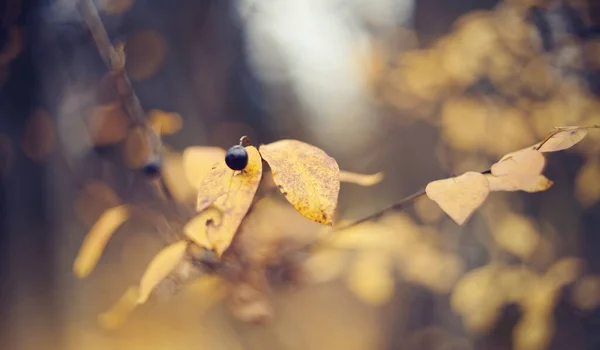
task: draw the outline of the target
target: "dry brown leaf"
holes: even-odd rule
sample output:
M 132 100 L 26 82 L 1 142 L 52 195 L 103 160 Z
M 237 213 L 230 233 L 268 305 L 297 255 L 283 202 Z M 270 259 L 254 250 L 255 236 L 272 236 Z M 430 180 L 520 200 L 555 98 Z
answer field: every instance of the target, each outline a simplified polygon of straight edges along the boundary
M 186 177 L 189 183 L 197 190 L 202 181 L 209 173 L 213 165 L 218 162 L 224 160 L 226 152 L 224 149 L 217 147 L 211 147 L 193 146 L 185 149 L 183 153 L 183 165 Z
M 179 131 L 183 127 L 183 122 L 181 116 L 177 113 L 170 112 L 166 112 L 161 110 L 153 109 L 148 112 L 148 122 L 153 131 L 158 135 L 168 135 L 173 134 Z
M 183 229 L 185 236 L 199 246 L 210 250 L 213 247 L 208 238 L 207 230 L 209 224 L 221 225 L 221 214 L 215 207 L 210 207 L 201 212 L 185 224 Z
M 451 217 L 457 224 L 462 225 L 478 207 L 482 205 L 488 195 L 490 190 L 488 182 L 485 176 L 476 172 L 468 172 L 457 177 L 434 181 L 429 183 L 426 187 L 426 193 L 429 198 L 437 203 L 443 211 Z
M 493 176 L 536 176 L 542 173 L 545 163 L 545 159 L 541 152 L 531 149 L 524 149 L 519 151 L 513 152 L 506 155 L 499 161 L 491 166 L 491 172 Z
M 121 225 L 129 218 L 130 212 L 129 207 L 122 205 L 107 210 L 103 213 L 95 224 L 86 236 L 75 260 L 73 266 L 73 270 L 76 276 L 80 278 L 85 278 L 94 269 L 108 241 L 116 229 Z
M 197 211 L 203 211 L 212 204 L 217 209 L 223 213 L 219 225 L 212 221 L 207 228 L 208 238 L 216 252 L 221 255 L 229 246 L 249 208 L 252 203 L 262 177 L 262 160 L 257 148 L 248 145 L 247 150 L 249 159 L 248 164 L 243 171 L 234 171 L 227 167 L 224 159 L 215 164 L 210 172 L 199 185 L 197 207 Z
M 141 304 L 146 302 L 153 289 L 176 268 L 179 263 L 183 260 L 189 243 L 182 240 L 171 244 L 164 248 L 156 254 L 149 264 L 141 279 L 139 286 L 139 293 L 137 303 Z
M 339 175 L 340 182 L 344 182 L 356 184 L 362 186 L 372 186 L 377 184 L 382 181 L 384 176 L 382 172 L 377 173 L 369 175 L 356 173 L 340 170 Z
M 347 277 L 348 288 L 359 298 L 366 303 L 377 306 L 384 304 L 392 297 L 394 289 L 394 280 L 391 271 L 391 261 L 389 256 L 373 250 L 368 250 L 359 253 L 352 265 Z
M 490 186 L 490 191 L 518 191 L 520 190 L 532 193 L 537 192 L 548 190 L 553 185 L 553 181 L 550 180 L 543 175 L 529 176 L 495 176 L 491 174 L 485 174 Z
M 309 144 L 295 140 L 282 140 L 260 147 L 260 153 L 271 168 L 274 181 L 279 188 L 281 192 L 297 211 L 309 219 L 322 224 L 332 225 L 340 188 L 340 178 L 338 165 L 334 158 L 330 157 L 322 150 Z

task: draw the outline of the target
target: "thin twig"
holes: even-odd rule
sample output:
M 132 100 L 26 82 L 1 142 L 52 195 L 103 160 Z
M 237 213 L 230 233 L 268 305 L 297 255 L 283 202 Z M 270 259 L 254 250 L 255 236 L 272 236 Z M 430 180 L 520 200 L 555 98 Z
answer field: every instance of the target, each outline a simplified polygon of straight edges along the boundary
M 85 24 L 88 28 L 100 55 L 105 63 L 114 82 L 120 101 L 128 116 L 132 127 L 140 126 L 144 131 L 150 150 L 149 159 L 162 159 L 162 143 L 160 138 L 147 123 L 145 113 L 125 71 L 125 56 L 123 50 L 123 45 L 119 45 L 118 49 L 114 47 L 110 40 L 96 8 L 91 0 L 77 0 L 77 7 Z M 158 192 L 171 198 L 170 193 L 162 176 L 154 183 L 158 185 Z
M 333 227 L 333 231 L 337 231 L 349 228 L 350 227 L 358 225 L 367 221 L 374 220 L 379 218 L 389 212 L 403 209 L 427 193 L 422 189 L 408 196 L 403 198 L 389 206 L 371 214 L 362 218 L 340 226 Z

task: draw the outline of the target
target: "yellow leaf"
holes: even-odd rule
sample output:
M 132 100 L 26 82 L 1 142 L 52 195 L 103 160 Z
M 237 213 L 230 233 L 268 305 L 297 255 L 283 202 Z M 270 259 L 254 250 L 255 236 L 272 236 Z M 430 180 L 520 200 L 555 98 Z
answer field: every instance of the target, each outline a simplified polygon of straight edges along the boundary
M 527 176 L 512 176 L 508 175 L 504 176 L 495 176 L 491 174 L 485 174 L 486 177 L 489 183 L 490 191 L 518 191 L 520 190 L 532 193 L 548 190 L 553 185 L 553 181 L 550 180 L 543 175 Z
M 149 264 L 141 279 L 139 286 L 139 294 L 137 302 L 139 304 L 145 303 L 153 289 L 166 277 L 174 270 L 184 257 L 189 243 L 185 241 L 177 241 L 164 248 L 156 254 Z
M 340 170 L 339 175 L 340 182 L 344 182 L 351 183 L 363 186 L 372 186 L 378 184 L 383 178 L 383 173 L 381 172 L 375 174 L 369 175 L 356 173 Z
M 494 226 L 492 231 L 494 239 L 500 248 L 523 259 L 528 259 L 534 252 L 539 242 L 539 234 L 533 222 L 526 217 L 514 214 L 510 214 L 503 218 L 499 223 Z
M 218 275 L 203 275 L 201 277 L 186 285 L 184 291 L 185 295 L 193 301 L 194 310 L 198 310 L 199 313 L 205 311 L 223 299 L 227 294 L 227 283 Z
M 252 203 L 262 177 L 262 160 L 257 148 L 248 145 L 247 150 L 249 159 L 248 164 L 243 171 L 234 171 L 227 167 L 224 159 L 215 164 L 209 174 L 203 179 L 199 189 L 197 210 L 201 211 L 213 204 L 215 208 L 222 212 L 220 223 L 212 222 L 207 226 L 207 238 L 219 256 L 228 248 L 241 223 Z
M 443 211 L 451 217 L 457 224 L 462 225 L 478 207 L 482 205 L 490 191 L 488 182 L 485 176 L 476 172 L 468 172 L 460 176 L 434 181 L 428 184 L 426 188 L 426 193 L 429 198 L 437 203 Z
M 513 348 L 516 350 L 542 350 L 547 349 L 555 330 L 555 327 L 551 318 L 546 315 L 542 315 L 534 313 L 530 313 L 523 316 L 515 326 L 513 333 Z
M 372 221 L 368 221 L 341 230 L 330 236 L 327 244 L 340 249 L 362 249 L 366 248 L 385 249 L 393 249 L 397 240 L 397 232 L 396 232 L 388 226 Z
M 303 142 L 295 140 L 282 140 L 273 143 L 260 146 L 260 153 L 271 168 L 274 181 L 279 188 L 281 192 L 297 211 L 306 217 L 316 222 L 329 225 L 333 224 L 333 218 L 337 204 L 340 185 L 339 167 L 335 159 L 327 155 L 323 150 Z
M 94 269 L 108 241 L 116 229 L 121 225 L 129 218 L 130 212 L 126 206 L 122 205 L 107 210 L 102 214 L 96 223 L 91 229 L 85 238 L 74 262 L 73 269 L 76 276 L 80 278 L 85 278 Z
M 583 310 L 590 311 L 600 306 L 600 276 L 586 276 L 581 279 L 574 285 L 572 298 L 575 305 L 579 308 Z
M 182 128 L 183 122 L 181 116 L 177 113 L 171 113 L 160 110 L 152 109 L 148 114 L 148 122 L 150 126 L 154 131 L 158 135 L 167 135 L 174 134 Z
M 322 283 L 330 281 L 338 277 L 343 269 L 345 260 L 342 251 L 335 249 L 324 249 L 316 252 L 303 262 L 301 269 L 302 273 L 304 279 L 311 283 Z
M 600 180 L 600 164 L 598 161 L 590 160 L 579 170 L 576 178 L 575 185 L 575 195 L 579 202 L 585 207 L 590 207 L 600 200 Z
M 193 199 L 196 193 L 196 190 L 187 179 L 185 175 L 183 159 L 182 155 L 179 153 L 165 150 L 163 153 L 163 164 L 161 168 L 161 173 L 168 188 L 171 194 L 178 202 L 185 203 L 193 203 Z
M 138 292 L 138 286 L 130 286 L 118 301 L 107 311 L 98 316 L 98 321 L 103 328 L 108 329 L 114 329 L 120 326 L 137 306 Z
M 569 127 L 560 127 L 542 142 L 535 145 L 536 149 L 541 143 L 542 145 L 539 149 L 540 152 L 553 152 L 562 150 L 570 148 L 581 141 L 586 136 L 588 131 L 586 127 L 573 126 Z
M 215 207 L 210 207 L 201 212 L 185 224 L 183 231 L 186 237 L 187 237 L 196 244 L 207 249 L 212 249 L 212 245 L 209 241 L 207 232 L 209 224 L 221 225 L 221 214 Z
M 507 175 L 512 176 L 535 176 L 541 173 L 545 164 L 545 158 L 540 152 L 532 149 L 524 149 L 519 151 L 513 152 L 506 155 L 498 162 L 491 166 L 491 172 L 493 176 L 503 176 Z
M 226 151 L 218 147 L 209 147 L 193 146 L 185 149 L 183 153 L 183 166 L 187 180 L 197 191 L 201 182 L 209 173 L 213 165 L 225 158 Z
M 368 250 L 362 252 L 357 256 L 347 277 L 348 288 L 359 298 L 366 303 L 377 306 L 384 304 L 391 299 L 394 289 L 394 281 L 390 269 L 390 260 L 388 254 L 381 254 L 381 252 Z

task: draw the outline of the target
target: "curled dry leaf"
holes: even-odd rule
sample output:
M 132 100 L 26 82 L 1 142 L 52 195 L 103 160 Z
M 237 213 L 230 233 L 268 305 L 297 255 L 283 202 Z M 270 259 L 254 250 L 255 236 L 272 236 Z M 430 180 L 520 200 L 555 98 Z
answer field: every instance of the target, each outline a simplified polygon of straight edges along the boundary
M 489 183 L 490 191 L 518 191 L 520 190 L 532 193 L 537 192 L 548 190 L 553 185 L 553 181 L 550 180 L 543 175 L 531 176 L 500 176 L 498 177 L 491 174 L 484 174 Z
M 207 230 L 209 224 L 221 225 L 221 214 L 215 207 L 210 207 L 201 212 L 184 225 L 183 231 L 186 237 L 199 246 L 210 250 L 213 247 L 208 238 Z
M 98 321 L 101 327 L 108 329 L 114 329 L 119 327 L 127 318 L 136 307 L 137 306 L 138 292 L 138 285 L 130 286 L 117 302 L 108 310 L 98 316 Z
M 350 290 L 359 298 L 366 303 L 377 306 L 385 304 L 392 296 L 394 289 L 394 280 L 391 271 L 391 257 L 387 254 L 382 254 L 378 251 L 368 250 L 360 253 L 354 262 L 347 276 L 347 283 Z
M 426 193 L 429 198 L 437 203 L 443 211 L 451 217 L 457 224 L 462 225 L 478 207 L 482 205 L 490 191 L 489 184 L 485 176 L 476 172 L 468 172 L 457 177 L 434 181 L 428 184 L 426 188 Z
M 271 168 L 274 181 L 279 188 L 281 192 L 297 211 L 309 219 L 322 224 L 332 225 L 340 187 L 340 177 L 338 165 L 334 158 L 330 157 L 322 150 L 309 144 L 295 140 L 282 140 L 260 147 L 260 153 Z
M 214 165 L 211 171 L 199 185 L 197 207 L 197 211 L 203 211 L 211 205 L 223 213 L 219 224 L 213 222 L 207 223 L 207 237 L 213 248 L 219 256 L 228 248 L 243 219 L 250 208 L 262 177 L 262 160 L 257 148 L 248 145 L 247 150 L 249 159 L 248 164 L 243 171 L 233 171 L 228 167 L 223 159 Z
M 185 175 L 189 183 L 197 190 L 202 181 L 209 173 L 214 164 L 224 159 L 226 152 L 224 149 L 217 147 L 211 147 L 193 146 L 185 149 L 183 153 L 183 166 L 185 173 Z
M 375 185 L 382 181 L 384 176 L 382 172 L 377 172 L 379 173 L 369 175 L 356 173 L 340 170 L 339 175 L 340 182 L 344 182 L 351 183 L 366 187 Z
M 86 236 L 75 260 L 73 266 L 73 270 L 76 276 L 80 278 L 85 278 L 94 269 L 108 241 L 116 229 L 128 219 L 130 215 L 130 211 L 127 206 L 122 205 L 107 210 L 103 213 L 95 224 Z
M 185 255 L 188 245 L 188 241 L 179 241 L 169 245 L 158 252 L 149 264 L 141 279 L 139 286 L 139 293 L 137 301 L 138 304 L 145 303 L 152 291 L 158 283 L 168 276 L 177 266 L 181 262 Z

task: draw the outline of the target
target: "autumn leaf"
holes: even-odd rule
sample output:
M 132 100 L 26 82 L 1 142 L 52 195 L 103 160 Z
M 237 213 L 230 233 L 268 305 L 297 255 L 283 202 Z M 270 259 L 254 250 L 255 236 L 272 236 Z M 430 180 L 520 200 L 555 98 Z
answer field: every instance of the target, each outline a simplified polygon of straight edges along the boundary
M 491 174 L 485 174 L 489 184 L 490 191 L 518 191 L 520 190 L 532 193 L 537 192 L 548 190 L 553 185 L 553 181 L 550 180 L 543 175 L 529 176 L 495 176 Z
M 381 172 L 371 175 L 355 173 L 347 171 L 340 170 L 339 175 L 340 182 L 344 182 L 356 184 L 362 186 L 372 186 L 377 184 L 381 182 L 383 178 L 383 173 Z
M 107 210 L 102 214 L 86 236 L 75 260 L 73 266 L 73 270 L 76 276 L 80 278 L 85 278 L 94 269 L 108 241 L 116 229 L 124 223 L 130 217 L 130 211 L 127 206 L 122 205 Z
M 183 240 L 171 244 L 164 248 L 156 254 L 149 264 L 141 279 L 139 286 L 139 293 L 137 303 L 141 304 L 146 302 L 153 289 L 177 267 L 184 257 L 189 243 Z
M 191 185 L 197 190 L 202 181 L 210 172 L 214 164 L 224 159 L 226 152 L 224 149 L 217 147 L 211 147 L 194 146 L 186 148 L 183 152 L 183 166 L 186 178 Z
M 571 127 L 557 127 L 555 131 L 551 133 L 542 141 L 533 147 L 541 152 L 553 152 L 567 149 L 572 147 L 584 139 L 588 132 L 588 128 L 594 127 L 569 126 Z
M 282 140 L 259 147 L 263 158 L 269 165 L 272 171 L 273 180 L 287 200 L 293 205 L 296 210 L 309 219 L 322 224 L 332 225 L 340 187 L 340 174 L 337 162 L 322 150 L 316 147 L 297 140 Z
M 177 113 L 171 113 L 160 110 L 152 109 L 148 114 L 148 123 L 154 132 L 158 135 L 167 135 L 174 134 L 182 128 L 183 122 L 181 116 Z
M 98 321 L 101 326 L 106 329 L 114 329 L 119 327 L 126 319 L 136 307 L 138 305 L 137 301 L 138 297 L 138 285 L 130 286 L 117 302 L 108 310 L 98 316 Z
M 485 176 L 476 172 L 468 172 L 460 176 L 452 178 L 434 181 L 430 183 L 426 186 L 426 193 L 429 198 L 437 203 L 443 211 L 451 217 L 457 224 L 462 225 L 478 207 L 482 205 L 490 191 L 489 184 Z
M 221 225 L 221 214 L 215 207 L 210 207 L 201 212 L 185 224 L 183 231 L 186 237 L 187 237 L 197 245 L 208 249 L 212 249 L 212 245 L 209 240 L 207 232 L 209 224 Z
M 531 149 L 525 149 L 519 151 L 510 153 L 506 155 L 498 162 L 492 165 L 491 170 L 492 175 L 497 176 L 533 176 L 535 177 L 541 173 L 545 164 L 545 158 L 539 151 Z
M 227 167 L 224 159 L 215 164 L 209 174 L 204 178 L 199 187 L 197 210 L 202 211 L 212 205 L 222 213 L 220 222 L 210 222 L 207 226 L 207 237 L 213 249 L 220 255 L 228 248 L 241 223 L 252 203 L 262 177 L 262 160 L 257 148 L 248 145 L 247 150 L 249 159 L 248 164 L 243 171 L 234 171 Z
M 342 251 L 338 249 L 323 249 L 314 253 L 303 262 L 301 268 L 303 278 L 306 282 L 313 283 L 322 283 L 330 281 L 339 276 L 343 270 L 345 261 Z
M 166 185 L 174 199 L 181 203 L 192 203 L 196 194 L 196 190 L 188 180 L 186 176 L 182 154 L 177 152 L 164 150 L 163 155 L 163 164 L 161 167 L 161 173 Z
M 347 283 L 350 290 L 363 301 L 371 305 L 378 306 L 386 303 L 392 297 L 394 289 L 394 280 L 391 271 L 391 262 L 390 257 L 386 254 L 382 254 L 377 251 L 369 250 L 360 252 L 347 276 Z

